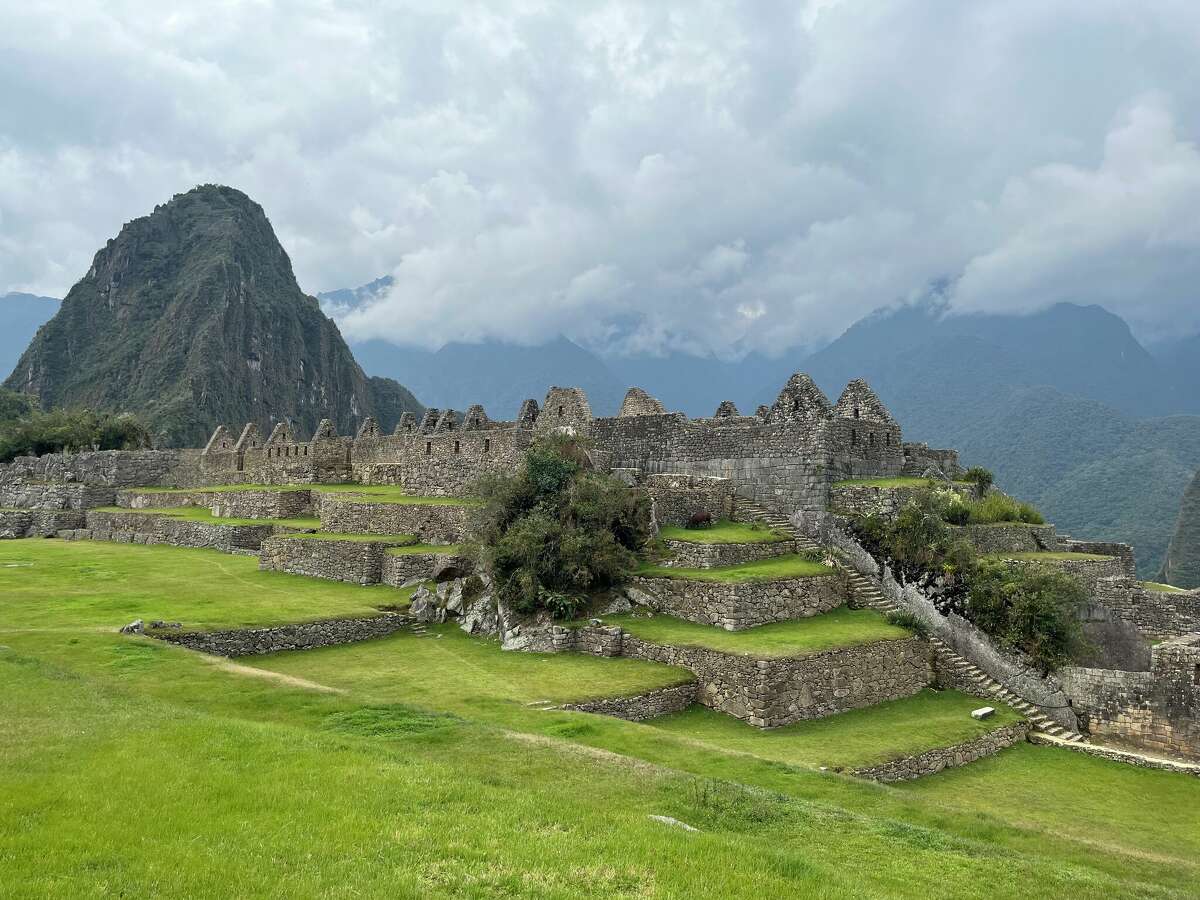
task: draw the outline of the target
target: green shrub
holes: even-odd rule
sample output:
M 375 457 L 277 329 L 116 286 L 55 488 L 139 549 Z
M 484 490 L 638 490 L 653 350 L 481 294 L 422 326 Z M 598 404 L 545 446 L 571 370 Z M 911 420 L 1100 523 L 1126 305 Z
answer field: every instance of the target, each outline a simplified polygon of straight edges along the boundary
M 1082 630 L 1078 613 L 1087 600 L 1087 591 L 1077 578 L 1054 568 L 1039 566 L 1015 565 L 1010 562 L 986 561 L 979 564 L 972 575 L 969 588 L 969 619 L 1004 646 L 1025 653 L 1044 671 L 1050 671 L 1070 661 L 1082 646 Z
M 991 471 L 983 467 L 975 466 L 967 470 L 962 475 L 961 480 L 975 484 L 980 495 L 986 495 L 994 482 L 994 477 Z
M 578 439 L 558 435 L 537 440 L 517 474 L 492 476 L 479 481 L 476 490 L 485 503 L 476 512 L 465 549 L 490 574 L 501 597 L 523 612 L 545 609 L 557 618 L 571 618 L 579 611 L 586 592 L 624 582 L 638 566 L 636 553 L 650 538 L 649 506 L 646 498 L 617 480 L 590 470 L 586 450 Z
M 976 524 L 1020 523 L 1043 524 L 1044 520 L 1040 513 L 1030 504 L 1017 501 L 1003 493 L 993 492 L 979 500 L 969 504 L 970 515 L 969 522 Z
M 26 416 L 32 413 L 35 408 L 34 399 L 27 395 L 19 393 L 0 387 L 0 424 Z
M 922 638 L 928 638 L 930 634 L 929 626 L 924 620 L 907 611 L 898 611 L 887 614 L 886 619 L 889 624 L 909 630 L 914 634 Z
M 150 446 L 150 433 L 135 417 L 125 414 L 98 413 L 87 409 L 71 410 L 57 409 L 45 412 L 35 410 L 19 418 L 0 425 L 0 462 L 8 462 L 18 456 L 26 455 L 37 456 L 61 451 L 112 450 L 141 449 Z

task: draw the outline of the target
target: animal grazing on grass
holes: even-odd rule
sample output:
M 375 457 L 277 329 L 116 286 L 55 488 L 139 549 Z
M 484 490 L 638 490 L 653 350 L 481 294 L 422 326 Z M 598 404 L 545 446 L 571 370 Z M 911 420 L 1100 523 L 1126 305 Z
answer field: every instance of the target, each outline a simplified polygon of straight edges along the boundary
M 688 529 L 699 529 L 711 527 L 713 520 L 711 513 L 707 511 L 696 511 L 691 516 L 688 522 Z

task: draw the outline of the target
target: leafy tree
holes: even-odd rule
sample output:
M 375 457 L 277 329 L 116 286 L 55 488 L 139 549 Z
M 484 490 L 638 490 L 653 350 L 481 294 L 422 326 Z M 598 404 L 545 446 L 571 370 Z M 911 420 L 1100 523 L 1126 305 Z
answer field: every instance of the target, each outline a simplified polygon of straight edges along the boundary
M 994 475 L 990 470 L 980 466 L 976 466 L 970 468 L 963 473 L 961 480 L 973 483 L 977 486 L 978 494 L 981 496 L 986 495 L 994 482 Z
M 33 397 L 0 387 L 0 425 L 27 415 L 31 413 L 35 407 Z
M 637 567 L 636 553 L 651 536 L 648 500 L 618 480 L 591 470 L 585 447 L 578 438 L 557 435 L 540 439 L 531 447 L 520 470 L 516 474 L 488 476 L 477 485 L 477 492 L 486 502 L 474 520 L 468 549 L 493 579 L 499 595 L 524 613 L 546 608 L 557 618 L 569 618 L 577 612 L 587 591 L 623 582 Z
M 133 416 L 126 414 L 99 413 L 86 409 L 68 410 L 57 409 L 45 412 L 34 410 L 19 418 L 0 424 L 0 462 L 9 462 L 18 456 L 27 455 L 35 456 L 62 451 L 109 450 L 141 449 L 150 446 L 150 436 L 146 428 Z

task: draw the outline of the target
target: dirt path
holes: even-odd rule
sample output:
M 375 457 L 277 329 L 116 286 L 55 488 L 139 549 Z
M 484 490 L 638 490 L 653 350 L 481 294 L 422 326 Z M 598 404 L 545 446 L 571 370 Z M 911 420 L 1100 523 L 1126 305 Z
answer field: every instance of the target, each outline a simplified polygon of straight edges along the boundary
M 247 677 L 255 677 L 275 682 L 284 685 L 303 689 L 335 694 L 347 694 L 346 690 L 325 685 L 297 677 L 244 665 L 232 661 L 226 658 L 206 655 L 201 655 L 206 662 L 222 671 Z

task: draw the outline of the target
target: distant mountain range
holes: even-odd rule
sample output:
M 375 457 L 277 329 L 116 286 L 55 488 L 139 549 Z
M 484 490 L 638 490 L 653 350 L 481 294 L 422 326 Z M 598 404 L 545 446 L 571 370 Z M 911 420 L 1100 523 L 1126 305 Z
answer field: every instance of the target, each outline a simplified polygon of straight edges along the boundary
M 809 372 L 828 393 L 837 394 L 851 378 L 866 377 L 902 423 L 906 438 L 959 449 L 965 462 L 993 468 L 1002 487 L 1035 503 L 1064 530 L 1081 537 L 1130 541 L 1137 546 L 1140 571 L 1151 578 L 1161 567 L 1183 492 L 1200 464 L 1200 335 L 1147 352 L 1122 319 L 1097 306 L 1061 304 L 1031 315 L 952 315 L 935 299 L 921 304 L 881 310 L 852 325 L 840 338 L 811 355 L 799 352 L 774 359 L 756 355 L 734 362 L 680 353 L 662 357 L 629 357 L 591 351 L 562 337 L 530 348 L 497 343 L 451 344 L 435 352 L 402 348 L 377 340 L 353 345 L 366 370 L 402 380 L 430 405 L 462 409 L 479 401 L 497 418 L 513 416 L 524 397 L 542 398 L 547 384 L 573 384 L 586 389 L 596 414 L 614 414 L 627 387 L 642 386 L 672 410 L 709 416 L 721 400 L 731 399 L 745 412 L 773 400 L 787 376 L 798 370 Z M 337 316 L 386 292 L 391 280 L 383 278 L 361 288 L 318 295 L 326 311 Z
M 330 418 L 343 433 L 352 433 L 362 419 L 374 414 L 384 428 L 392 428 L 402 412 L 423 410 L 411 393 L 391 379 L 366 377 L 332 321 L 321 313 L 317 300 L 299 290 L 290 262 L 261 207 L 238 190 L 208 184 L 176 196 L 146 216 L 131 221 L 95 255 L 93 264 L 31 341 L 4 386 L 37 397 L 42 407 L 80 406 L 138 413 L 162 444 L 201 447 L 219 423 L 235 429 L 255 421 L 266 436 L 275 422 L 288 420 L 301 432 L 312 433 L 322 418 Z

